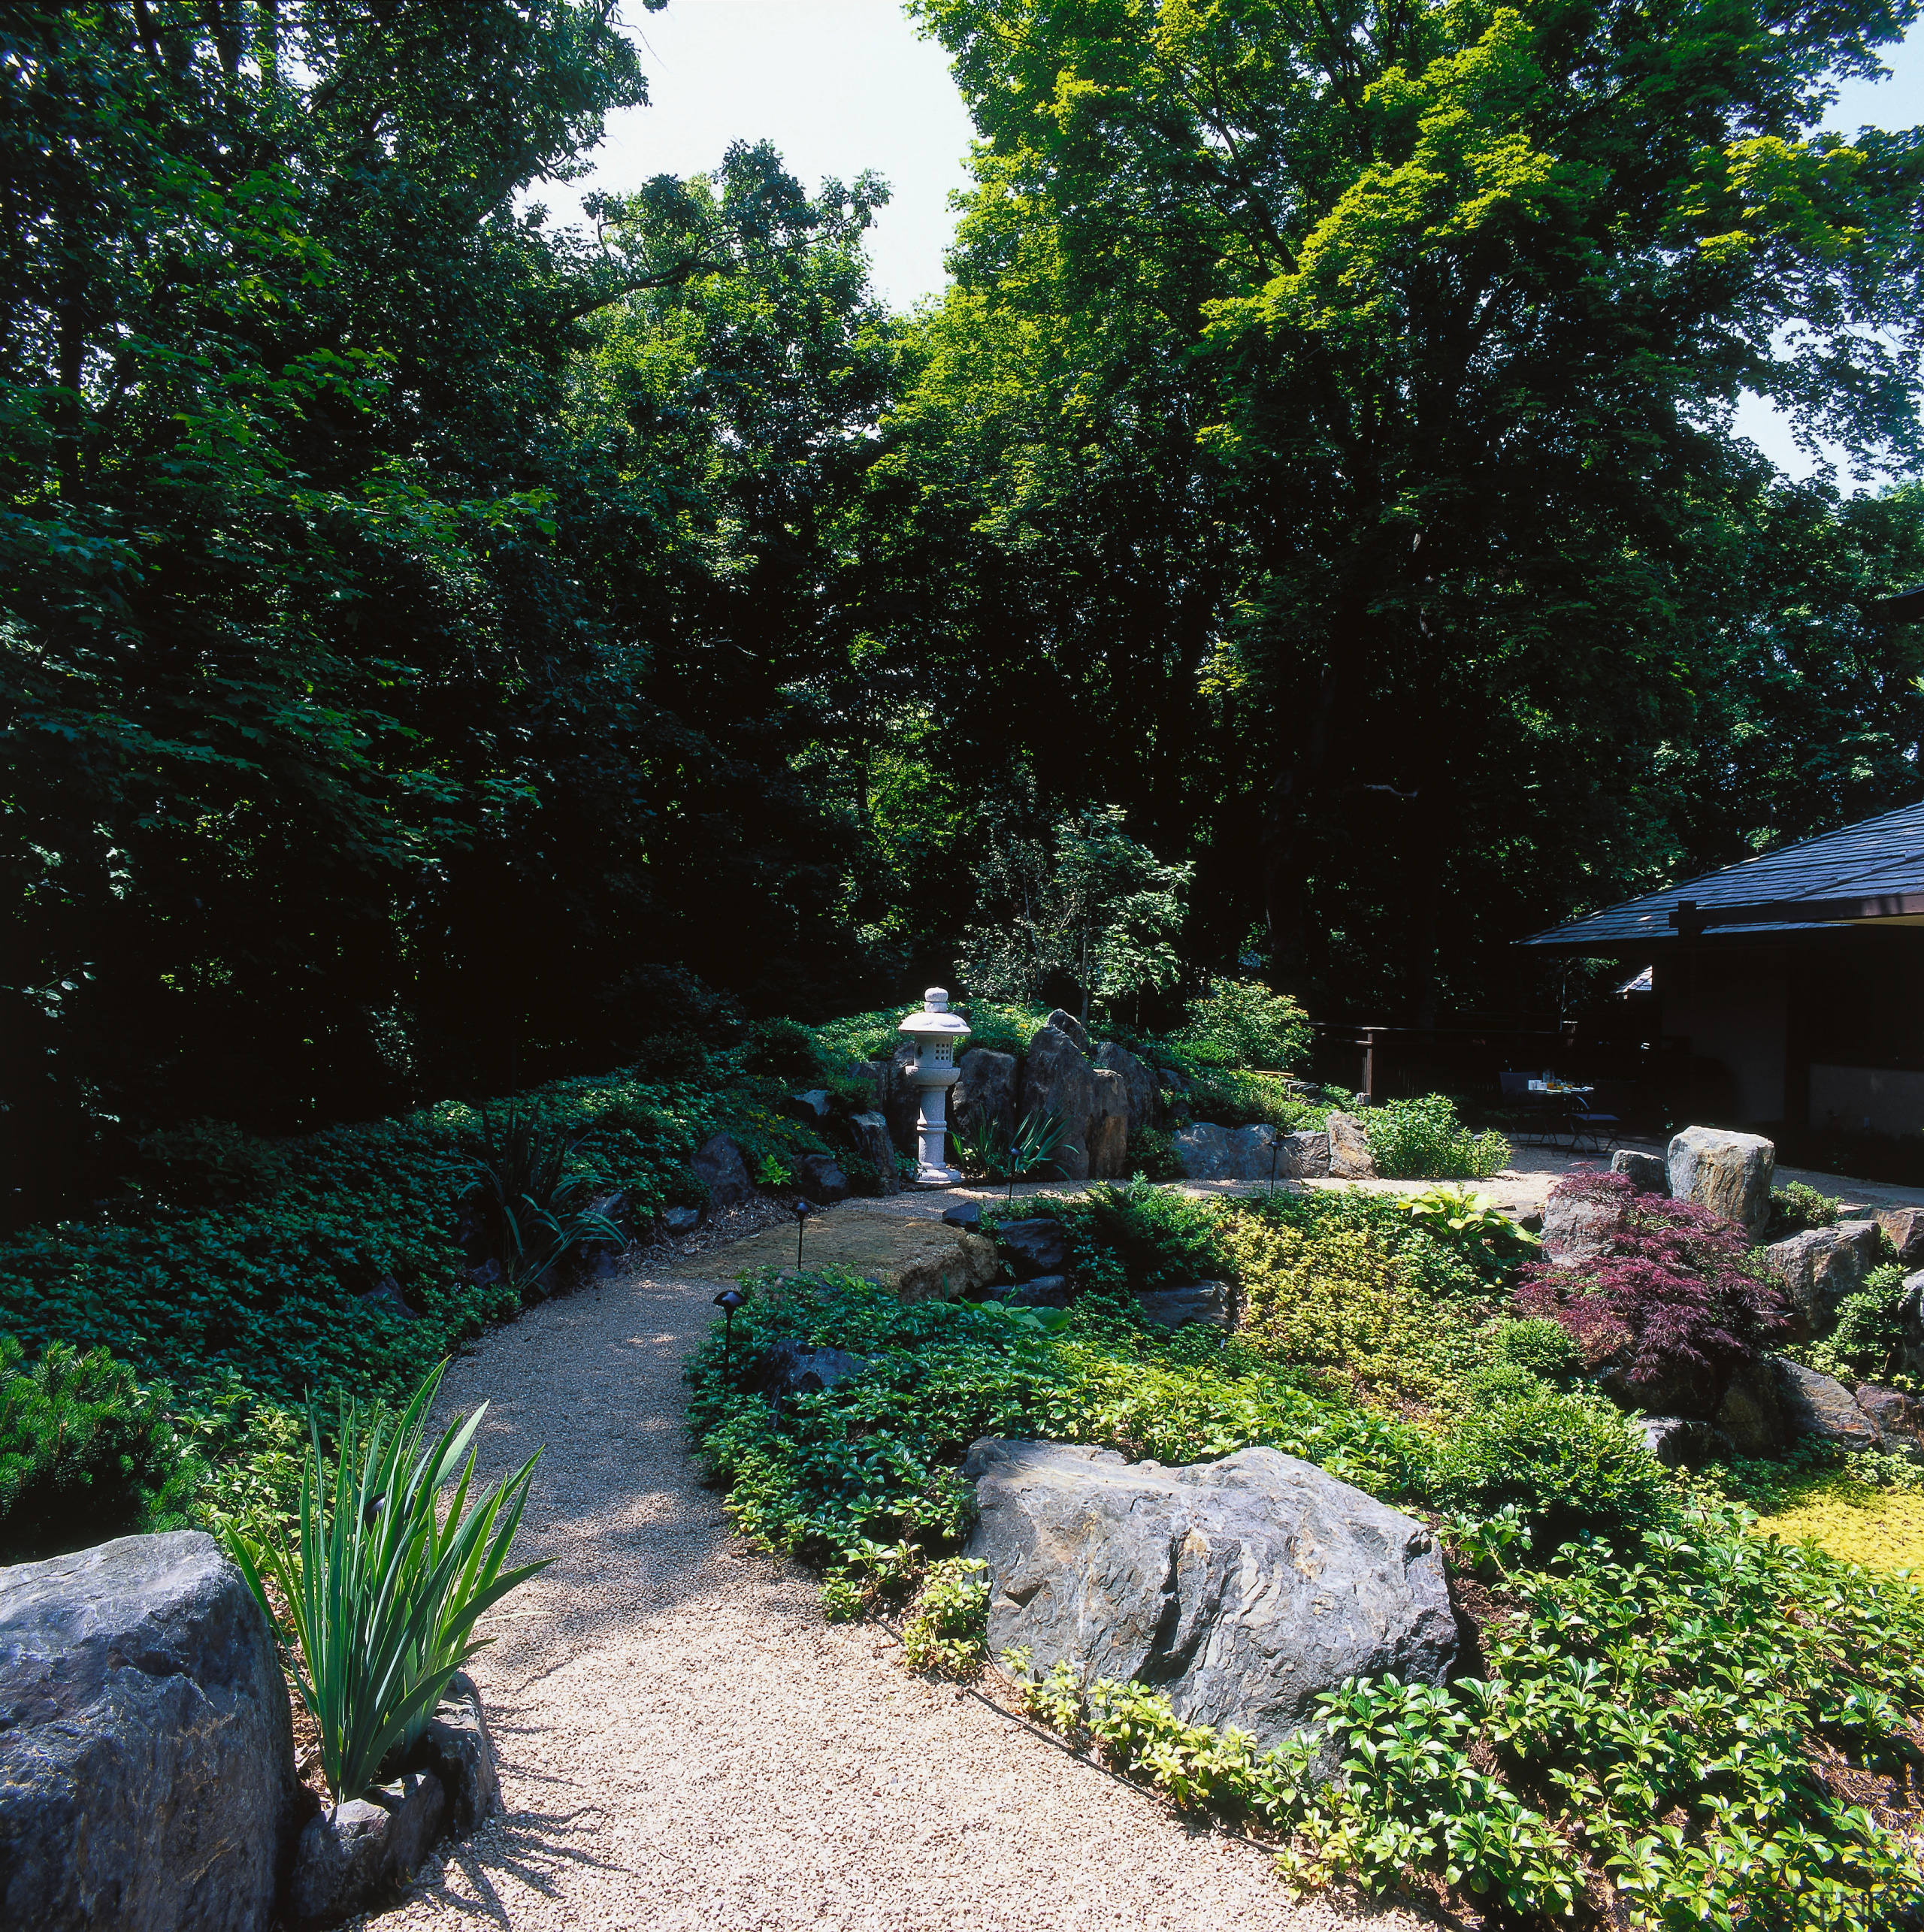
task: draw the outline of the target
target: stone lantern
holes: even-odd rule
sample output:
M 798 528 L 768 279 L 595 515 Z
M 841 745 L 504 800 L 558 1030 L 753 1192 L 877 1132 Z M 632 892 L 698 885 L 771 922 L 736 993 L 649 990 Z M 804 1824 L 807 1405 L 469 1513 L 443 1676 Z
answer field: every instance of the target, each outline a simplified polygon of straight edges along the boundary
M 957 1048 L 969 1036 L 970 1028 L 960 1017 L 949 1012 L 947 990 L 938 987 L 926 991 L 923 1010 L 902 1020 L 898 1030 L 914 1042 L 918 1057 L 909 1075 L 918 1088 L 919 1109 L 918 1123 L 919 1164 L 914 1184 L 929 1187 L 954 1185 L 964 1177 L 946 1161 L 946 1101 L 948 1092 L 960 1077 L 954 1059 Z

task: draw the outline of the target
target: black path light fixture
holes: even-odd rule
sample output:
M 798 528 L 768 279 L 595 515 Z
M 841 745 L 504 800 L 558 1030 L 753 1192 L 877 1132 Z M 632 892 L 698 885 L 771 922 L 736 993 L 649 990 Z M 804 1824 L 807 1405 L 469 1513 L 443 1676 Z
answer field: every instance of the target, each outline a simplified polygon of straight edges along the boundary
M 1275 1197 L 1281 1140 L 1280 1132 L 1272 1126 L 1270 1135 L 1269 1147 L 1271 1159 L 1269 1193 L 1271 1200 Z
M 714 1297 L 714 1304 L 723 1310 L 725 1316 L 725 1356 L 724 1384 L 725 1392 L 731 1384 L 732 1323 L 734 1314 L 744 1305 L 746 1298 L 737 1289 L 730 1286 Z
M 817 1211 L 814 1205 L 805 1198 L 797 1198 L 792 1205 L 791 1211 L 796 1218 L 797 1225 L 797 1270 L 800 1270 L 802 1265 L 803 1234 L 806 1219 Z

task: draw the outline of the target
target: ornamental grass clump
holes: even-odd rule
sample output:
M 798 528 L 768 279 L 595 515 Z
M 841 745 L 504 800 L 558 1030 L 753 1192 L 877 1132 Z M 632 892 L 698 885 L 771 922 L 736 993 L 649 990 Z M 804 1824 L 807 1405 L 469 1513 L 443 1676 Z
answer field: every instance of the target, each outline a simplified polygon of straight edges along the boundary
M 472 1634 L 479 1616 L 552 1559 L 504 1571 L 540 1451 L 468 1508 L 475 1458 L 472 1442 L 487 1404 L 430 1443 L 427 1422 L 446 1363 L 431 1371 L 398 1420 L 343 1399 L 334 1458 L 327 1456 L 317 1407 L 309 1404 L 310 1447 L 298 1502 L 298 1550 L 256 1543 L 235 1528 L 222 1537 L 271 1623 L 280 1624 L 265 1583 L 270 1577 L 285 1600 L 298 1647 L 296 1687 L 319 1727 L 323 1772 L 336 1804 L 361 1795 L 392 1759 L 401 1761 L 424 1730 L 455 1670 L 489 1640 Z M 441 1489 L 452 1478 L 454 1488 L 443 1507 Z
M 1736 1370 L 1757 1359 L 1790 1326 L 1789 1314 L 1777 1284 L 1754 1270 L 1743 1230 L 1695 1203 L 1637 1193 L 1625 1176 L 1605 1172 L 1574 1175 L 1559 1184 L 1552 1199 L 1575 1202 L 1605 1238 L 1602 1252 L 1566 1267 L 1535 1263 L 1521 1270 L 1513 1300 L 1517 1314 L 1556 1320 L 1580 1344 L 1590 1368 L 1608 1371 L 1626 1399 L 1654 1413 L 1711 1415 Z

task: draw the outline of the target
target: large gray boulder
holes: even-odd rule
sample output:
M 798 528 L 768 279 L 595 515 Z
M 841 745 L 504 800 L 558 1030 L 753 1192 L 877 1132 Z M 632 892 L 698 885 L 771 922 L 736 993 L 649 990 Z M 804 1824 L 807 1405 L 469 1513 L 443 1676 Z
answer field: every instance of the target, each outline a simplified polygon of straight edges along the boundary
M 1293 1178 L 1328 1178 L 1331 1172 L 1332 1155 L 1330 1137 L 1327 1132 L 1297 1132 L 1281 1135 L 1279 1143 L 1281 1154 L 1278 1173 Z
M 1127 1130 L 1131 1135 L 1160 1125 L 1162 1110 L 1160 1087 L 1153 1068 L 1127 1049 L 1114 1042 L 1100 1042 L 1094 1052 L 1096 1066 L 1118 1074 L 1123 1080 L 1127 1097 Z
M 1012 1270 L 1021 1279 L 1060 1272 L 1068 1265 L 1069 1250 L 1066 1230 L 1062 1222 L 1051 1215 L 1002 1221 L 996 1229 L 996 1241 L 1009 1259 Z
M 706 1186 L 711 1208 L 722 1209 L 741 1205 L 751 1198 L 754 1191 L 741 1150 L 728 1135 L 719 1133 L 711 1137 L 694 1156 L 690 1164 L 695 1177 Z
M 71 1556 L 0 1569 L 0 1924 L 40 1932 L 267 1932 L 301 1817 L 305 1796 L 296 1778 L 288 1694 L 267 1622 L 235 1568 L 206 1534 L 184 1531 L 119 1539 Z
M 1740 1456 L 1754 1458 L 1772 1453 L 1783 1447 L 1787 1432 L 1783 1402 L 1772 1362 L 1764 1357 L 1740 1365 L 1732 1375 L 1723 1394 L 1714 1419 L 1717 1426 L 1730 1439 Z
M 1673 1198 L 1693 1201 L 1743 1226 L 1753 1239 L 1760 1237 L 1769 1223 L 1771 1189 L 1774 1172 L 1774 1144 L 1762 1136 L 1690 1126 L 1671 1138 L 1666 1153 L 1669 1190 Z
M 1045 1028 L 1052 1028 L 1066 1035 L 1085 1057 L 1090 1051 L 1090 1042 L 1086 1029 L 1082 1022 L 1063 1009 L 1057 1008 L 1048 1013 L 1043 1023 Z
M 1172 1329 L 1196 1321 L 1226 1331 L 1234 1326 L 1236 1297 L 1231 1284 L 1221 1281 L 1202 1281 L 1187 1286 L 1138 1293 L 1136 1303 L 1145 1321 Z
M 1267 1181 L 1272 1175 L 1273 1150 L 1275 1175 L 1279 1178 L 1290 1178 L 1289 1140 L 1310 1140 L 1310 1136 L 1278 1136 L 1271 1128 L 1259 1124 L 1232 1129 L 1203 1121 L 1176 1132 L 1172 1140 L 1187 1178 L 1201 1181 Z
M 795 1181 L 803 1196 L 818 1207 L 833 1206 L 848 1199 L 852 1190 L 849 1176 L 833 1154 L 822 1151 L 800 1153 L 794 1157 L 793 1169 Z
M 1869 1222 L 1853 1221 L 1803 1231 L 1768 1246 L 1762 1251 L 1771 1270 L 1783 1283 L 1792 1301 L 1814 1333 L 1825 1334 L 1835 1326 L 1838 1304 L 1847 1296 L 1856 1291 L 1877 1263 L 1880 1245 L 1878 1227 Z
M 1667 1159 L 1662 1156 L 1628 1148 L 1619 1148 L 1613 1155 L 1611 1171 L 1628 1176 L 1633 1190 L 1639 1193 L 1667 1196 L 1669 1190 Z
M 974 1134 L 986 1124 L 998 1130 L 1005 1144 L 1013 1138 L 1016 1117 L 1017 1063 L 1014 1056 L 986 1048 L 974 1048 L 964 1054 L 958 1063 L 958 1078 L 949 1096 L 949 1115 L 958 1135 Z
M 1540 1238 L 1543 1253 L 1555 1265 L 1568 1267 L 1601 1256 L 1628 1223 L 1628 1205 L 1621 1197 L 1608 1195 L 1593 1196 L 1567 1190 L 1560 1187 L 1553 1189 L 1545 1203 Z
M 1330 1174 L 1341 1178 L 1376 1178 L 1376 1168 L 1368 1145 L 1366 1123 L 1357 1116 L 1332 1111 L 1325 1122 L 1330 1143 Z
M 878 1172 L 880 1193 L 889 1196 L 901 1190 L 901 1179 L 896 1165 L 894 1144 L 885 1114 L 870 1109 L 852 1116 L 849 1126 L 854 1150 L 868 1161 Z
M 425 1861 L 441 1833 L 448 1812 L 447 1795 L 434 1772 L 411 1772 L 363 1797 L 328 1807 L 310 1819 L 301 1835 L 281 1911 L 289 1932 L 323 1932 L 364 1913 L 397 1903 L 414 1870 Z
M 1811 1436 L 1835 1447 L 1848 1450 L 1876 1450 L 1882 1443 L 1878 1425 L 1858 1406 L 1850 1390 L 1834 1379 L 1782 1356 L 1772 1359 L 1786 1421 L 1792 1435 Z
M 1874 1216 L 1875 1223 L 1892 1243 L 1898 1263 L 1907 1269 L 1916 1269 L 1924 1264 L 1924 1208 L 1904 1207 L 1880 1210 Z
M 988 1564 L 990 1649 L 1026 1646 L 1041 1670 L 1064 1661 L 1085 1679 L 1134 1680 L 1163 1692 L 1185 1719 L 1245 1728 L 1266 1748 L 1279 1743 L 1312 1719 L 1316 1695 L 1351 1677 L 1393 1672 L 1408 1682 L 1441 1683 L 1454 1656 L 1457 1634 L 1438 1551 L 1426 1528 L 1308 1464 L 1267 1448 L 1246 1449 L 1215 1463 L 1170 1468 L 1088 1447 L 983 1438 L 973 1445 L 964 1469 L 976 1480 L 979 1516 L 967 1553 Z
M 1084 1138 L 1089 1177 L 1093 1179 L 1115 1179 L 1126 1174 L 1129 1110 L 1127 1090 L 1121 1075 L 1112 1069 L 1097 1067 L 1091 1069 L 1091 1107 Z
M 1021 1112 L 1058 1117 L 1065 1127 L 1065 1138 L 1053 1157 L 1064 1179 L 1079 1181 L 1089 1178 L 1088 1131 L 1094 1096 L 1091 1070 L 1080 1048 L 1066 1032 L 1050 1024 L 1039 1029 L 1031 1039 L 1022 1073 L 1020 1099 Z
M 887 1121 L 894 1147 L 912 1155 L 918 1153 L 917 1129 L 921 1105 L 920 1093 L 912 1075 L 919 1058 L 915 1047 L 906 1039 L 897 1046 L 891 1057 L 881 1064 L 878 1107 Z
M 1924 1268 L 1908 1274 L 1904 1278 L 1903 1294 L 1898 1305 L 1902 1337 L 1897 1367 L 1901 1371 L 1915 1377 L 1924 1377 Z
M 1716 1426 L 1699 1419 L 1665 1416 L 1647 1416 L 1638 1419 L 1635 1426 L 1649 1451 L 1660 1464 L 1670 1468 L 1699 1468 L 1708 1462 L 1728 1462 L 1738 1453 L 1732 1438 Z

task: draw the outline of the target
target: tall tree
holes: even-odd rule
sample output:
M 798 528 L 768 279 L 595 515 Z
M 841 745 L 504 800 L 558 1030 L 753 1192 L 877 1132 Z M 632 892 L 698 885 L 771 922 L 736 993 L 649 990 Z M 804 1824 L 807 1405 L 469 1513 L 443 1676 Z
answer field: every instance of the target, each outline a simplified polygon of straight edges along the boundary
M 1738 392 L 1756 390 L 1861 459 L 1916 462 L 1923 137 L 1817 133 L 1834 76 L 1863 74 L 1916 13 L 1907 0 L 1785 9 L 1684 0 L 1659 5 L 1253 5 L 1253 0 L 1079 0 L 1042 10 L 996 0 L 925 0 L 984 135 L 972 247 L 979 278 L 1019 308 L 1007 230 L 1046 228 L 1063 292 L 1094 335 L 1135 319 L 1151 356 L 1186 352 L 1206 414 L 1198 440 L 1231 473 L 1257 554 L 1205 676 L 1224 697 L 1257 787 L 1262 893 L 1276 964 L 1293 980 L 1346 981 L 1363 954 L 1402 957 L 1401 981 L 1419 1017 L 1435 1010 L 1437 948 L 1488 848 L 1535 815 L 1559 836 L 1534 842 L 1546 898 L 1574 890 L 1599 845 L 1622 839 L 1653 746 L 1688 730 L 1699 670 L 1680 600 L 1691 553 L 1768 475 L 1732 426 Z M 1350 896 L 1362 843 L 1399 875 L 1393 911 Z

